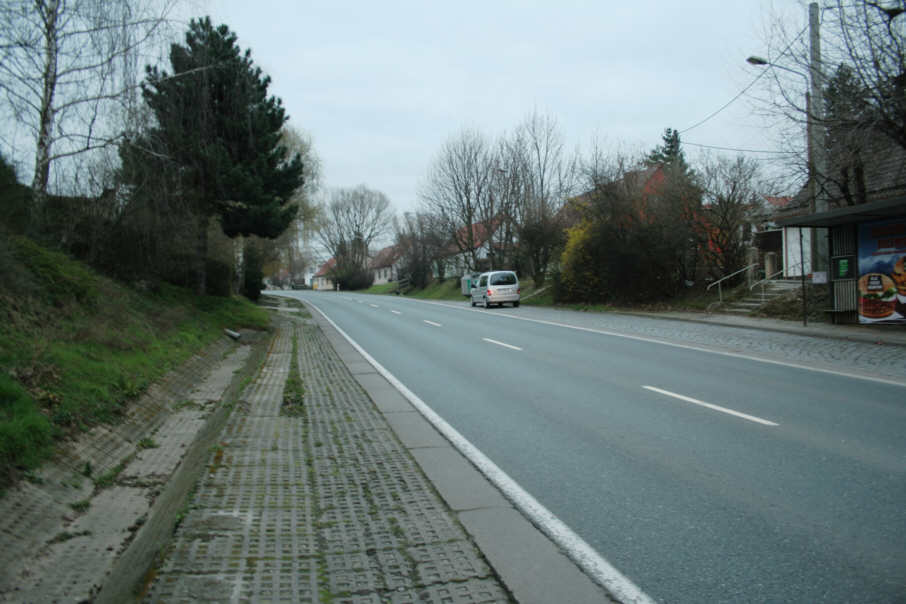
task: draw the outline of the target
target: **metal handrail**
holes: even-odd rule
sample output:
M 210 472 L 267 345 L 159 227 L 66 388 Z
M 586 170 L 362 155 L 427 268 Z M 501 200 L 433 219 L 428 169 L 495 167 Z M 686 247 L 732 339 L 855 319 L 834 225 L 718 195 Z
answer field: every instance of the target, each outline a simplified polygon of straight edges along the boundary
M 801 263 L 796 265 L 789 267 L 789 269 L 783 268 L 773 274 L 762 279 L 754 283 L 748 288 L 752 291 L 756 286 L 761 285 L 761 295 L 762 303 L 766 302 L 765 301 L 765 292 L 764 287 L 766 282 L 774 279 L 774 278 L 788 270 L 792 270 L 798 267 L 801 271 Z
M 760 265 L 757 263 L 753 263 L 735 272 L 720 279 L 709 285 L 706 289 L 706 291 L 710 290 L 714 285 L 718 285 L 720 303 L 724 302 L 723 301 L 722 296 L 722 289 L 721 282 L 728 279 L 733 277 L 743 272 L 758 266 Z

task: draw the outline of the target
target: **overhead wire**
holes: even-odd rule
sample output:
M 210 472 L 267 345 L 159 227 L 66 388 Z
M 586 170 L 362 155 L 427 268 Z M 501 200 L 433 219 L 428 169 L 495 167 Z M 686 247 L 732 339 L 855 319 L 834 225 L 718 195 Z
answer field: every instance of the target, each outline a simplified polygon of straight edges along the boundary
M 753 80 L 731 99 L 715 111 L 696 123 L 678 132 L 682 134 L 700 126 L 719 114 L 737 100 L 757 83 L 769 70 L 766 69 L 761 71 Z M 691 146 L 720 150 L 752 153 L 791 154 L 794 152 L 789 152 L 765 150 L 742 149 L 694 143 L 683 141 L 683 144 Z M 783 51 L 779 53 L 778 57 L 785 55 L 796 41 L 799 40 L 808 29 L 808 25 L 793 38 Z
M 794 151 L 762 150 L 719 146 L 703 144 L 686 141 L 682 141 L 682 144 L 685 145 L 702 148 L 718 150 L 739 152 L 748 153 L 758 153 L 778 155 L 794 155 L 799 153 Z

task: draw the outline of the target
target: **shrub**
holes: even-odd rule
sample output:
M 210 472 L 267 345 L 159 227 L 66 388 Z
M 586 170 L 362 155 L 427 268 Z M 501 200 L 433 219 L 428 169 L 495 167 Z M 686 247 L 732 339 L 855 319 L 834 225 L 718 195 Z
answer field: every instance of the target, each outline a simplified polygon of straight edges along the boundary
M 28 188 L 18 182 L 15 169 L 0 155 L 0 221 L 12 231 L 20 234 L 26 232 L 29 225 L 31 196 Z
M 38 465 L 51 445 L 54 431 L 48 419 L 40 413 L 35 403 L 25 390 L 7 375 L 0 373 L 0 467 L 9 471 L 14 468 L 29 469 Z M 8 483 L 11 476 L 0 476 L 0 484 Z

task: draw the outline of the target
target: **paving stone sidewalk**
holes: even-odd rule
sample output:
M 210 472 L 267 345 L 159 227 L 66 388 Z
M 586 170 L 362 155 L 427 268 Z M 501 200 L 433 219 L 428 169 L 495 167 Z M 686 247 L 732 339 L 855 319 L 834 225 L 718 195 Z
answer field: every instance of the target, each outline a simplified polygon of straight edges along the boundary
M 278 331 L 262 371 L 244 393 L 227 424 L 191 499 L 168 552 L 146 597 L 149 602 L 393 602 L 509 602 L 513 600 L 495 574 L 317 326 L 305 318 L 275 317 Z M 297 363 L 305 390 L 302 410 L 282 409 L 283 391 L 292 363 Z

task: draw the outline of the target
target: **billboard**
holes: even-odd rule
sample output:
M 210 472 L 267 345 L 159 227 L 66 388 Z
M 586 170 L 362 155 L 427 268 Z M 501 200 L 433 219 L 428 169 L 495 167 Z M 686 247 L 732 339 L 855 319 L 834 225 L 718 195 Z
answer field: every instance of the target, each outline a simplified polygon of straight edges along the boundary
M 880 221 L 861 223 L 858 229 L 858 310 L 860 323 L 906 323 L 906 217 Z

